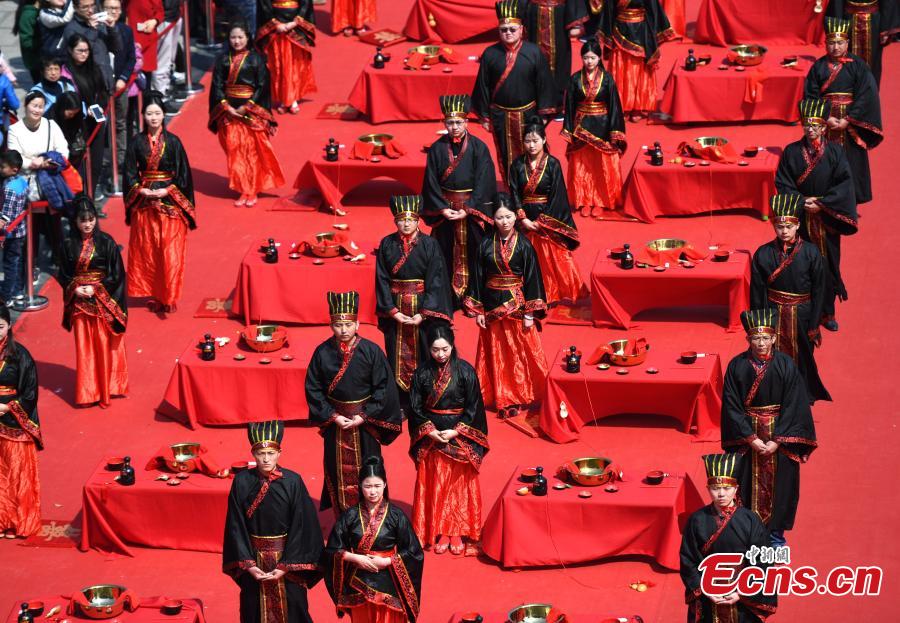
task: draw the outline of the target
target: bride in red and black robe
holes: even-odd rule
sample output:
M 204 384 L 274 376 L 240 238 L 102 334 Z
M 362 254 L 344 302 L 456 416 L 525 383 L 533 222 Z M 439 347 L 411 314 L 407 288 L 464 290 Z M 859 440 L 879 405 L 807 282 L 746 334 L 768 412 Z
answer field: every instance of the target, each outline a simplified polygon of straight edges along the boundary
M 126 223 L 131 226 L 127 267 L 129 296 L 150 298 L 148 305 L 154 310 L 174 311 L 183 289 L 186 238 L 188 230 L 196 228 L 193 185 L 190 164 L 185 150 L 179 138 L 162 127 L 165 116 L 161 95 L 154 92 L 144 98 L 145 130 L 134 136 L 127 149 L 124 172 Z
M 475 370 L 469 363 L 458 358 L 452 328 L 438 325 L 428 332 L 429 360 L 416 370 L 410 394 L 412 409 L 409 425 L 411 440 L 410 454 L 418 467 L 413 506 L 413 526 L 420 540 L 427 547 L 433 544 L 435 553 L 440 554 L 448 550 L 457 555 L 464 554 L 463 538 L 474 544 L 480 541 L 482 522 L 482 501 L 479 473 L 484 456 L 488 452 L 487 423 L 480 385 Z
M 339 516 L 329 536 L 322 560 L 325 582 L 340 617 L 348 613 L 352 623 L 400 623 L 415 622 L 419 616 L 424 553 L 406 514 L 389 500 L 386 474 L 381 457 L 367 457 L 358 476 L 359 489 L 363 492 L 358 503 L 348 509 Z
M 657 107 L 657 83 L 656 74 L 659 62 L 661 44 L 676 37 L 659 0 L 610 0 L 603 3 L 598 16 L 598 34 L 605 46 L 611 49 L 609 68 L 621 95 L 623 109 L 631 114 L 632 122 L 642 118 Z
M 111 236 L 97 229 L 97 213 L 92 202 L 85 198 L 77 203 L 72 235 L 63 243 L 58 280 L 64 292 L 64 307 L 63 326 L 75 335 L 76 357 L 75 402 L 79 405 L 99 404 L 102 409 L 109 406 L 111 396 L 125 396 L 128 390 L 128 377 L 124 335 L 127 323 L 126 290 L 126 275 L 118 245 Z
M 0 303 L 0 387 L 0 535 L 7 538 L 26 537 L 36 534 L 41 529 L 40 484 L 38 473 L 37 450 L 43 449 L 42 435 L 37 411 L 38 383 L 36 367 L 28 350 L 14 341 L 9 310 Z
M 231 26 L 229 33 L 229 48 L 215 60 L 210 91 L 208 128 L 218 136 L 219 142 L 225 154 L 229 176 L 229 188 L 241 194 L 234 206 L 254 206 L 261 191 L 284 185 L 283 173 L 270 141 L 277 125 L 270 111 L 270 79 L 265 57 L 248 47 L 249 38 L 247 25 L 238 23 Z
M 475 317 L 480 330 L 476 358 L 476 368 L 485 404 L 497 406 L 500 417 L 515 416 L 520 406 L 528 405 L 542 398 L 546 377 L 549 371 L 535 322 L 546 315 L 546 304 L 541 271 L 534 248 L 525 236 L 518 234 L 515 229 L 515 215 L 509 195 L 499 193 L 493 214 L 496 231 L 481 244 L 465 305 L 468 315 Z
M 571 253 L 580 245 L 578 233 L 570 210 L 560 162 L 547 152 L 544 125 L 538 118 L 526 124 L 524 142 L 526 153 L 515 160 L 511 166 L 509 179 L 510 195 L 515 208 L 520 230 L 528 237 L 537 255 L 546 294 L 546 303 L 550 305 L 563 301 L 573 302 L 584 297 L 588 294 Z
M 612 75 L 603 69 L 601 48 L 596 39 L 589 39 L 581 48 L 583 68 L 571 76 L 565 93 L 563 129 L 561 133 L 567 142 L 568 176 L 568 189 L 570 201 L 583 216 L 602 216 L 604 211 L 616 210 L 620 206 L 623 185 L 620 158 L 626 149 L 625 122 L 618 90 Z
M 265 54 L 271 81 L 271 100 L 278 103 L 278 112 L 284 114 L 288 108 L 293 115 L 299 112 L 299 101 L 304 95 L 317 92 L 312 66 L 312 49 L 315 45 L 315 19 L 312 0 L 258 0 L 256 43 L 257 48 Z

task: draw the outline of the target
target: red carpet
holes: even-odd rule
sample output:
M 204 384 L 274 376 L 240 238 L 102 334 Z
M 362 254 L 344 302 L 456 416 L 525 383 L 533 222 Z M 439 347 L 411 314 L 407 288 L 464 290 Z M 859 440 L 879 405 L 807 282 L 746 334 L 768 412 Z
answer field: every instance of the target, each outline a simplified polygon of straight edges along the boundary
M 893 443 L 900 392 L 892 357 L 900 345 L 894 315 L 900 307 L 894 264 L 882 250 L 897 248 L 900 223 L 894 190 L 900 153 L 897 143 L 900 45 L 886 50 L 882 95 L 886 140 L 871 159 L 876 201 L 864 206 L 861 233 L 845 241 L 845 276 L 852 298 L 839 308 L 840 334 L 826 333 L 818 364 L 836 402 L 815 407 L 820 449 L 803 469 L 803 494 L 796 529 L 789 534 L 794 566 L 812 565 L 823 571 L 841 565 L 879 565 L 885 570 L 883 597 L 795 597 L 782 599 L 777 621 L 804 622 L 897 620 L 898 549 L 892 537 L 900 504 L 891 478 L 900 471 L 900 456 Z M 277 197 L 264 195 L 255 209 L 235 209 L 226 183 L 224 158 L 214 136 L 206 130 L 206 95 L 191 101 L 170 128 L 187 144 L 198 193 L 198 230 L 189 235 L 185 295 L 178 312 L 163 319 L 141 308 L 132 309 L 127 337 L 132 394 L 107 410 L 74 408 L 74 340 L 61 329 L 60 289 L 54 284 L 46 288 L 52 307 L 22 319 L 15 327 L 16 338 L 29 348 L 38 362 L 42 390 L 39 405 L 47 449 L 40 456 L 43 512 L 46 517 L 75 517 L 81 506 L 81 486 L 96 464 L 106 456 L 152 451 L 165 443 L 200 440 L 223 462 L 244 455 L 247 445 L 244 429 L 203 429 L 192 432 L 155 414 L 176 358 L 188 342 L 207 332 L 225 336 L 239 326 L 232 319 L 192 317 L 203 302 L 232 290 L 241 258 L 250 242 L 268 236 L 285 237 L 331 224 L 333 217 L 321 212 L 270 211 Z M 550 601 L 565 612 L 639 614 L 649 623 L 685 620 L 681 579 L 639 558 L 610 560 L 595 565 L 510 572 L 478 558 L 457 559 L 427 554 L 421 622 L 442 623 L 456 610 L 505 611 L 521 602 Z M 211 623 L 237 622 L 238 590 L 221 571 L 218 555 L 141 549 L 136 558 L 114 558 L 67 549 L 18 547 L 15 542 L 1 542 L 3 577 L 0 608 L 37 594 L 68 593 L 82 586 L 107 582 L 123 584 L 143 595 L 195 596 L 203 600 Z M 637 471 L 661 464 L 700 475 L 700 454 L 717 450 L 717 444 L 696 444 L 666 419 L 611 422 L 585 429 L 581 441 L 564 447 L 529 437 L 492 419 L 490 433 L 492 450 L 484 464 L 482 483 L 487 513 L 515 465 L 539 463 L 552 469 L 570 458 L 598 453 Z M 320 91 L 296 117 L 283 116 L 274 143 L 290 183 L 307 159 L 319 157 L 329 135 L 349 145 L 355 137 L 371 131 L 365 121 L 325 121 L 314 118 L 326 103 L 344 101 L 361 68 L 375 53 L 370 45 L 320 33 L 314 64 Z M 575 255 L 585 277 L 598 250 L 663 237 L 685 238 L 699 245 L 727 241 L 750 249 L 770 238 L 772 227 L 747 213 L 659 220 L 654 225 L 579 219 L 584 245 Z M 655 346 L 718 352 L 726 359 L 744 348 L 742 336 L 723 332 L 717 316 L 679 313 L 675 318 L 656 312 L 639 317 L 641 327 L 628 333 L 643 335 Z M 321 441 L 314 430 L 291 425 L 286 433 L 284 463 L 302 473 L 314 495 L 321 487 Z M 389 232 L 392 226 L 383 183 L 373 193 L 360 188 L 348 197 L 350 232 Z M 571 342 L 587 352 L 616 334 L 587 326 L 546 324 L 542 337 L 548 355 Z M 414 475 L 405 436 L 385 451 L 392 493 L 400 504 L 411 504 Z M 797 126 L 769 124 L 715 129 L 741 144 L 781 145 L 800 137 Z M 709 133 L 709 128 L 680 129 L 629 124 L 627 168 L 642 145 L 659 139 L 666 145 Z M 395 133 L 409 150 L 432 142 L 439 123 L 379 125 L 378 130 Z M 408 12 L 409 0 L 381 1 L 379 27 L 400 30 Z M 311 611 L 316 621 L 335 621 L 333 606 L 321 584 L 310 593 Z M 128 242 L 121 202 L 112 202 L 104 226 L 119 242 Z M 461 356 L 473 361 L 476 333 L 473 321 L 457 319 Z M 665 45 L 660 80 L 688 45 Z M 307 353 L 329 334 L 327 327 L 302 329 Z M 635 592 L 628 585 L 643 579 L 657 584 L 647 592 Z M 552 150 L 562 155 L 564 144 L 550 125 Z M 696 16 L 698 0 L 688 0 L 688 22 Z M 363 336 L 381 340 L 373 326 L 363 326 Z M 172 517 L 172 531 L 191 517 Z M 294 194 L 287 186 L 274 194 L 285 198 Z M 317 18 L 326 25 L 329 17 L 319 8 Z M 331 516 L 322 514 L 323 525 L 330 528 Z

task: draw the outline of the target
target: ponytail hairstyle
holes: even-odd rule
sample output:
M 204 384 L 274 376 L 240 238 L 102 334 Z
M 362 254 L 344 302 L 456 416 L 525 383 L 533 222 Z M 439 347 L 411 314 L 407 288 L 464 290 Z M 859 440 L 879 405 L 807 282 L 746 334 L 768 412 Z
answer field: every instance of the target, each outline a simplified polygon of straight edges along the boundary
M 387 478 L 383 460 L 381 456 L 369 456 L 364 460 L 359 473 L 358 486 L 358 495 L 361 503 L 363 499 L 362 492 L 362 484 L 365 479 L 371 477 L 376 477 L 380 479 L 384 482 L 384 500 L 389 499 Z

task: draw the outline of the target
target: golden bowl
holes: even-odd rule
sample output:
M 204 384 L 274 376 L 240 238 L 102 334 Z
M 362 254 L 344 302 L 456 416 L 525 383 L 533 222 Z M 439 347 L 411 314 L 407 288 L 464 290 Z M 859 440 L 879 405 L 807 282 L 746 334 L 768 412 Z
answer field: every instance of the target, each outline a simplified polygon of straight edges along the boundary
M 632 353 L 634 345 L 627 338 L 608 342 L 608 346 L 612 351 L 607 353 L 610 364 L 618 366 L 633 366 L 638 365 L 644 362 L 646 358 L 649 347 L 644 341 L 643 348 L 639 350 L 637 354 Z
M 664 251 L 682 249 L 687 245 L 687 241 L 680 239 L 663 238 L 665 239 L 658 239 L 651 241 L 646 244 L 646 249 L 659 252 Z
M 411 55 L 416 53 L 423 54 L 425 57 L 423 64 L 432 65 L 438 62 L 440 57 L 441 46 L 427 45 L 422 45 L 411 48 L 409 48 L 407 52 Z
M 321 232 L 314 236 L 315 242 L 310 243 L 310 250 L 312 254 L 318 257 L 336 257 L 342 253 L 342 245 L 346 238 L 341 234 L 333 232 Z
M 358 140 L 365 143 L 371 143 L 375 146 L 372 155 L 384 155 L 384 143 L 393 139 L 393 135 L 384 133 L 374 133 L 360 136 Z
M 109 619 L 119 616 L 124 610 L 124 600 L 119 599 L 127 589 L 119 585 L 105 584 L 107 585 L 96 585 L 81 589 L 89 605 L 78 605 L 79 613 L 91 619 Z
M 287 333 L 283 328 L 277 325 L 249 325 L 241 332 L 241 336 L 247 345 L 257 352 L 266 353 L 277 351 L 285 345 L 287 341 Z
M 183 462 L 195 458 L 198 456 L 201 445 L 200 443 L 192 442 L 182 442 L 169 446 L 176 462 Z
M 526 604 L 518 607 L 512 610 L 508 613 L 508 623 L 557 623 L 557 621 L 550 621 L 548 617 L 553 608 L 550 604 Z M 560 617 L 563 621 L 565 617 Z
M 731 47 L 727 57 L 731 63 L 743 66 L 753 66 L 761 64 L 768 50 L 765 46 L 754 44 L 745 44 Z
M 585 457 L 576 459 L 571 462 L 579 469 L 577 473 L 570 470 L 568 472 L 573 481 L 578 484 L 584 486 L 599 486 L 607 483 L 613 477 L 613 472 L 609 472 L 606 468 L 612 464 L 612 460 L 606 457 Z
M 712 136 L 710 137 L 700 137 L 693 140 L 702 147 L 712 147 L 717 146 L 721 147 L 728 143 L 728 139 L 722 137 L 718 137 Z

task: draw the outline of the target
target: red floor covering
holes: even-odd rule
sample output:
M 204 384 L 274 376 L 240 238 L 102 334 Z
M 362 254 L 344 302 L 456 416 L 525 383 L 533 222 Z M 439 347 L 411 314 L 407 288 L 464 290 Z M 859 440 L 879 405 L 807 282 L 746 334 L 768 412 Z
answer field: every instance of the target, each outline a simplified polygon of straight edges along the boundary
M 881 565 L 886 573 L 881 597 L 784 597 L 776 621 L 896 620 L 898 549 L 891 535 L 900 506 L 892 479 L 900 467 L 896 445 L 896 405 L 900 403 L 895 365 L 888 359 L 898 346 L 895 314 L 900 305 L 891 250 L 897 247 L 900 224 L 890 183 L 900 152 L 896 142 L 900 88 L 897 72 L 886 71 L 881 89 L 887 139 L 872 157 L 876 201 L 863 207 L 862 232 L 845 243 L 845 275 L 852 299 L 839 307 L 840 333 L 825 335 L 818 365 L 836 402 L 814 408 L 821 448 L 803 469 L 803 494 L 795 531 L 789 534 L 794 566 L 808 564 L 823 570 L 840 565 Z M 107 455 L 153 451 L 162 444 L 193 440 L 204 442 L 224 463 L 246 453 L 245 431 L 238 428 L 188 430 L 155 414 L 176 358 L 189 340 L 207 332 L 233 336 L 237 321 L 192 318 L 203 298 L 223 296 L 232 289 L 241 257 L 252 240 L 271 235 L 289 237 L 314 225 L 328 228 L 334 218 L 324 213 L 266 211 L 276 200 L 265 195 L 255 209 L 236 209 L 226 187 L 224 158 L 214 136 L 206 131 L 206 97 L 191 101 L 171 126 L 188 147 L 198 193 L 198 230 L 189 235 L 185 296 L 178 312 L 163 319 L 141 308 L 132 308 L 127 339 L 132 394 L 106 410 L 73 408 L 73 339 L 61 329 L 60 289 L 54 284 L 45 289 L 52 307 L 20 320 L 14 332 L 38 360 L 41 387 L 40 410 L 47 449 L 40 455 L 44 517 L 68 520 L 79 515 L 82 483 L 100 460 Z M 421 622 L 444 622 L 457 610 L 504 611 L 521 602 L 549 601 L 568 612 L 640 613 L 648 623 L 685 620 L 681 579 L 641 559 L 617 559 L 570 569 L 556 568 L 512 572 L 477 558 L 458 559 L 427 554 Z M 20 547 L 16 542 L 1 542 L 0 608 L 33 595 L 60 593 L 103 581 L 124 584 L 143 595 L 195 596 L 204 600 L 211 623 L 237 622 L 237 588 L 221 571 L 218 555 L 139 549 L 135 558 L 113 558 L 66 549 Z M 492 418 L 490 425 L 491 452 L 485 461 L 482 477 L 486 513 L 516 464 L 555 466 L 569 458 L 597 453 L 614 458 L 625 467 L 659 463 L 700 476 L 700 454 L 717 451 L 715 443 L 693 443 L 671 420 L 621 419 L 586 428 L 578 442 L 564 446 L 529 438 Z M 284 116 L 274 143 L 290 182 L 307 158 L 318 157 L 329 135 L 349 144 L 370 127 L 364 122 L 316 121 L 313 117 L 326 102 L 344 101 L 360 69 L 375 49 L 357 41 L 321 34 L 314 62 L 320 91 L 296 117 Z M 751 249 L 771 237 L 771 227 L 748 213 L 659 220 L 654 225 L 578 220 L 584 243 L 575 256 L 586 278 L 597 250 L 662 237 L 684 237 L 699 246 L 722 241 Z M 714 315 L 650 313 L 632 334 L 645 335 L 654 346 L 717 352 L 726 360 L 744 348 L 741 335 L 725 333 Z M 316 498 L 321 485 L 320 439 L 314 430 L 291 425 L 286 433 L 284 464 L 302 473 Z M 385 200 L 393 187 L 377 184 L 350 194 L 350 233 L 392 228 Z M 414 472 L 403 437 L 385 451 L 391 488 L 399 504 L 411 503 Z M 798 126 L 766 124 L 713 129 L 738 142 L 780 146 L 800 136 Z M 556 325 L 544 328 L 543 341 L 548 355 L 572 342 L 588 352 L 617 332 Z M 641 145 L 657 139 L 667 144 L 711 132 L 710 128 L 679 129 L 629 124 L 628 166 Z M 436 123 L 379 126 L 394 133 L 408 149 L 418 149 L 435 138 Z M 380 2 L 381 26 L 401 29 L 410 1 Z M 335 620 L 331 602 L 321 584 L 310 593 L 311 611 L 317 621 Z M 119 241 L 128 242 L 120 201 L 111 203 L 104 227 Z M 461 355 L 473 359 L 476 334 L 472 320 L 457 320 Z M 304 329 L 299 351 L 310 352 L 329 332 L 325 327 Z M 663 67 L 684 56 L 687 45 L 665 45 Z M 885 53 L 885 67 L 900 67 L 900 46 L 894 45 Z M 657 583 L 644 594 L 628 589 L 628 583 L 641 579 Z M 563 154 L 563 143 L 551 124 L 552 151 Z M 380 340 L 374 327 L 363 326 L 362 335 Z M 696 14 L 698 2 L 688 3 L 689 23 Z M 330 515 L 322 514 L 323 525 L 330 528 Z M 391 49 L 402 59 L 403 44 Z M 320 25 L 329 23 L 319 8 Z M 287 186 L 276 194 L 292 195 Z

